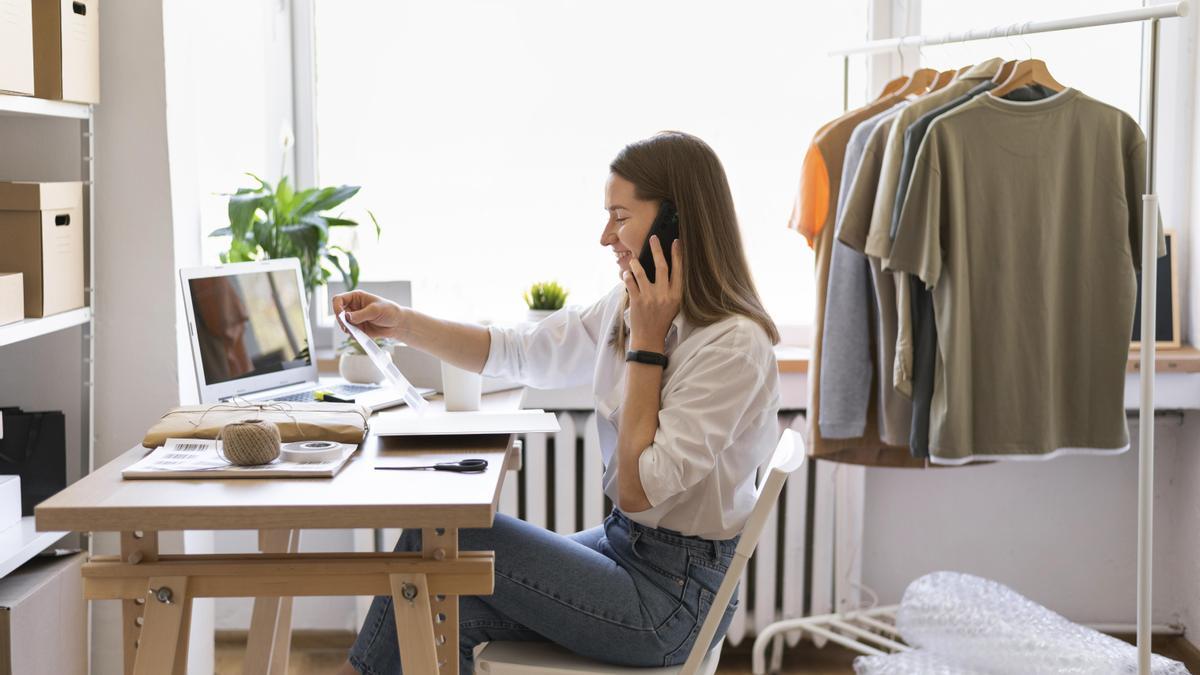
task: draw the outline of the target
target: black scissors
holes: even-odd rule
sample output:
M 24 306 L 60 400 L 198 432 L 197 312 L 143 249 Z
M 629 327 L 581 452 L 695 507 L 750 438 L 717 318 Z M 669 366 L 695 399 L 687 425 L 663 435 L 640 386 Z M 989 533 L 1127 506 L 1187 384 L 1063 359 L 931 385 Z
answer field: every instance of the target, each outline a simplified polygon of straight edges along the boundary
M 462 473 L 475 473 L 484 472 L 489 464 L 486 459 L 464 459 L 458 461 L 441 463 L 424 466 L 376 466 L 375 468 L 379 470 L 421 470 L 430 469 L 438 471 L 446 471 Z

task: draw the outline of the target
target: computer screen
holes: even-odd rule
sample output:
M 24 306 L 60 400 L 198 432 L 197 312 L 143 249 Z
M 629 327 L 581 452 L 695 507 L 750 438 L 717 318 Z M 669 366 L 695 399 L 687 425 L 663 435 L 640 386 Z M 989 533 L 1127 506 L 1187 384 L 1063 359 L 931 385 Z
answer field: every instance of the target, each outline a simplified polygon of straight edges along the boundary
M 311 365 L 302 292 L 296 273 L 290 270 L 277 270 L 188 279 L 189 289 L 205 383 L 209 385 Z

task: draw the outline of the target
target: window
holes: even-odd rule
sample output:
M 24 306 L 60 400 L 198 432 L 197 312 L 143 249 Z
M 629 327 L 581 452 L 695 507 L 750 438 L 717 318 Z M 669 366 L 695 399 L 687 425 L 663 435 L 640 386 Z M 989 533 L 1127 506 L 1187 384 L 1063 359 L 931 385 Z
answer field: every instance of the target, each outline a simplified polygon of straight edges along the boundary
M 358 201 L 377 215 L 384 231 L 379 241 L 366 230 L 355 234 L 365 279 L 411 279 L 415 307 L 447 318 L 513 320 L 524 313 L 521 291 L 534 281 L 556 279 L 570 290 L 569 304 L 589 304 L 620 282 L 612 254 L 598 245 L 604 223 L 603 188 L 609 162 L 623 145 L 665 128 L 696 133 L 714 147 L 728 172 L 750 265 L 766 307 L 780 325 L 810 325 L 813 312 L 812 253 L 798 234 L 786 228 L 803 155 L 815 129 L 842 111 L 842 61 L 825 55 L 830 47 L 864 39 L 867 2 L 829 3 L 769 2 L 741 4 L 695 0 L 580 2 L 550 0 L 498 4 L 483 0 L 368 2 L 364 0 L 317 0 L 315 13 L 317 169 L 320 182 L 363 184 Z

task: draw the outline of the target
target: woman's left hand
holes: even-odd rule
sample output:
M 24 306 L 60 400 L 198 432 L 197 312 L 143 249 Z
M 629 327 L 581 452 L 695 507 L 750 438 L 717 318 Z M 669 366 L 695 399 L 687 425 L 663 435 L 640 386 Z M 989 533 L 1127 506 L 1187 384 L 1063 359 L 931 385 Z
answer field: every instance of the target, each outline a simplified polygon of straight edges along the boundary
M 624 278 L 630 301 L 631 349 L 661 352 L 665 347 L 665 339 L 672 322 L 680 309 L 682 300 L 682 255 L 678 238 L 673 242 L 671 271 L 669 271 L 657 234 L 646 243 L 651 247 L 655 263 L 655 282 L 650 282 L 636 256 L 630 256 L 630 273 L 625 273 Z

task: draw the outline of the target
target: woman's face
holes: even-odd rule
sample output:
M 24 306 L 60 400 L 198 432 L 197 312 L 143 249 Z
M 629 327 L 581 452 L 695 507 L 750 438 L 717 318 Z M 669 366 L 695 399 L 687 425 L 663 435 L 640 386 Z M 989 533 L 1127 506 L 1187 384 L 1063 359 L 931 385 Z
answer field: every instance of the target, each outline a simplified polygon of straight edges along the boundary
M 641 250 L 658 211 L 657 201 L 638 199 L 635 195 L 635 187 L 633 183 L 616 174 L 610 174 L 605 190 L 605 208 L 608 213 L 608 219 L 600 241 L 600 245 L 611 247 L 615 255 L 621 278 L 625 272 L 630 270 L 630 257 L 640 255 Z

